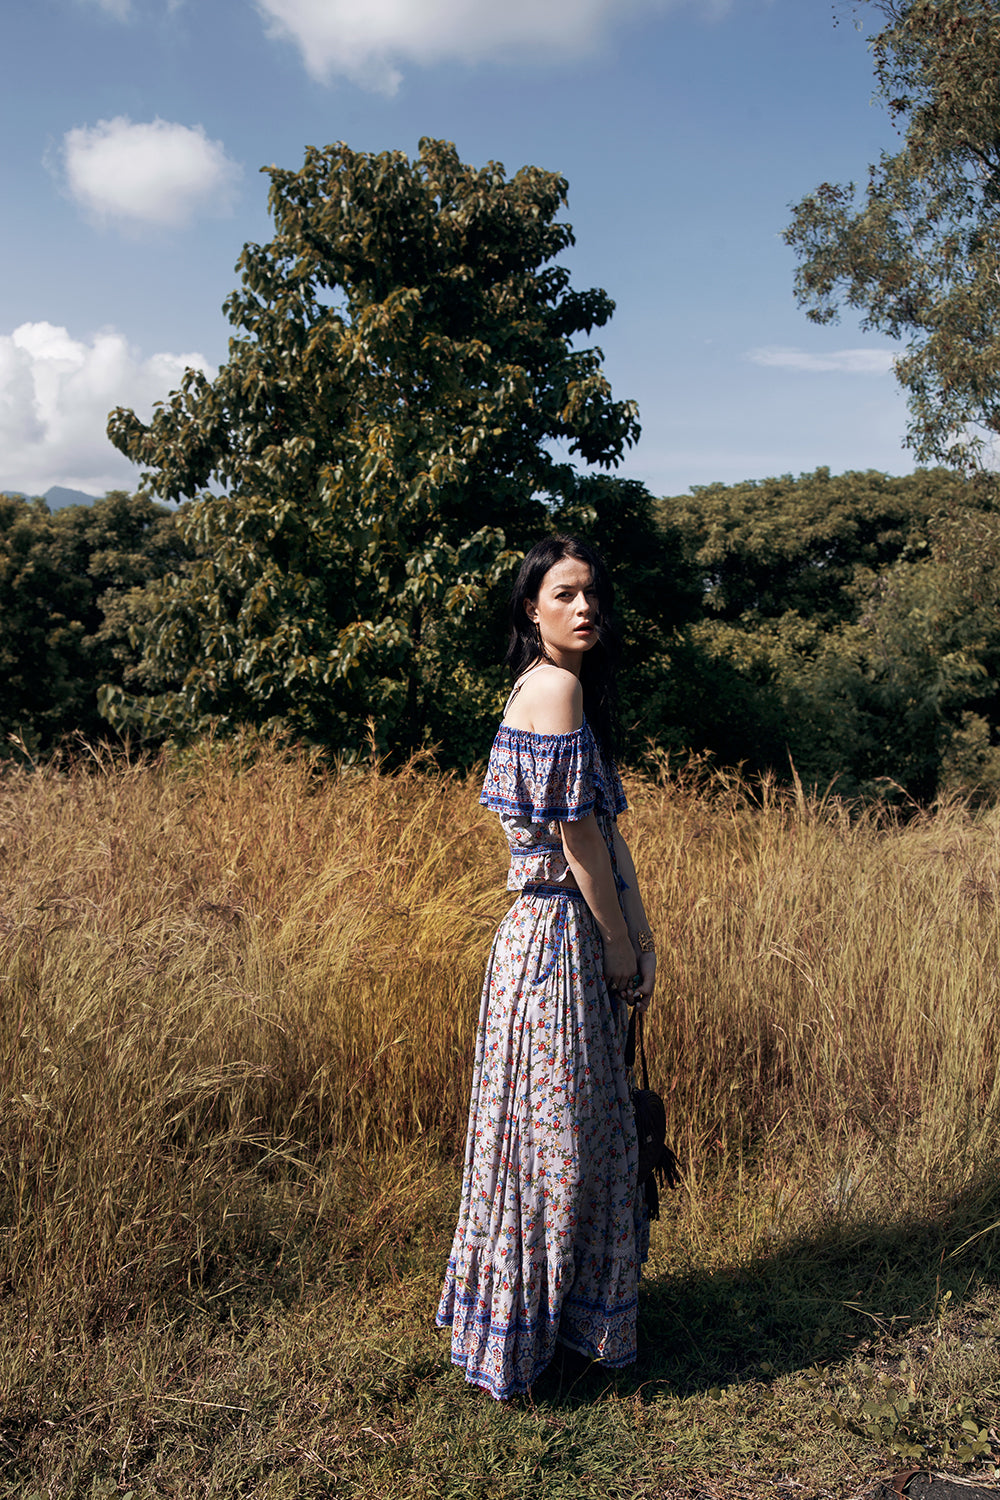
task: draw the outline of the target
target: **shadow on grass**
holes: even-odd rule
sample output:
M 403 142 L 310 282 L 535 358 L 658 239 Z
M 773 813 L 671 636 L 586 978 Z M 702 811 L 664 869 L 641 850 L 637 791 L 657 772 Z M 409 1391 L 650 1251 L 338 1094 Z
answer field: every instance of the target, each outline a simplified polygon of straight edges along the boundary
M 745 1266 L 701 1273 L 696 1270 L 644 1281 L 640 1290 L 638 1362 L 613 1376 L 619 1394 L 628 1395 L 665 1387 L 681 1398 L 749 1380 L 763 1380 L 845 1359 L 869 1346 L 895 1349 L 946 1307 L 956 1333 L 971 1338 L 982 1315 L 973 1301 L 1000 1283 L 1000 1167 L 987 1182 L 980 1182 L 934 1219 L 907 1218 L 875 1224 L 834 1224 L 819 1233 L 797 1236 Z M 607 1385 L 611 1373 L 568 1353 L 559 1356 L 533 1389 L 534 1402 L 588 1401 Z M 659 1231 L 669 1234 L 669 1219 Z

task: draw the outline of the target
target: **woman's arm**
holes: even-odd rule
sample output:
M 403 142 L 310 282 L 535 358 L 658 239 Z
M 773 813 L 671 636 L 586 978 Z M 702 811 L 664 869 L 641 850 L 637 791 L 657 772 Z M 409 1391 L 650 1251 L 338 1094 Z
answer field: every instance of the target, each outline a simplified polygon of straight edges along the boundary
M 610 989 L 629 990 L 637 972 L 636 956 L 625 916 L 620 905 L 608 849 L 594 815 L 579 820 L 559 823 L 560 832 L 567 863 L 594 917 L 603 941 L 605 978 Z
M 622 894 L 622 903 L 630 937 L 634 950 L 640 981 L 636 993 L 641 1008 L 646 1009 L 652 996 L 655 979 L 656 965 L 655 952 L 651 950 L 652 935 L 642 900 L 634 864 L 626 842 L 616 825 L 614 833 L 615 851 L 620 874 L 627 887 Z M 645 941 L 640 943 L 640 933 Z M 643 951 L 645 945 L 650 951 Z
M 559 824 L 566 861 L 596 921 L 604 945 L 604 972 L 609 989 L 629 990 L 637 972 L 636 957 L 618 897 L 610 856 L 593 813 L 582 819 Z M 569 670 L 547 665 L 526 680 L 508 721 L 540 734 L 567 734 L 579 729 L 583 721 L 583 694 L 579 680 Z

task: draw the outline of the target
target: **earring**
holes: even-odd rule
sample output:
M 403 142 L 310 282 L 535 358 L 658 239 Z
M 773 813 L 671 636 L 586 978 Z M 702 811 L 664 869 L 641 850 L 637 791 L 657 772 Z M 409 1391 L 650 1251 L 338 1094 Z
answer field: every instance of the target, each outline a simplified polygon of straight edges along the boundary
M 533 626 L 535 648 L 539 659 L 548 663 L 551 659 L 542 638 L 539 622 L 536 620 L 532 622 Z

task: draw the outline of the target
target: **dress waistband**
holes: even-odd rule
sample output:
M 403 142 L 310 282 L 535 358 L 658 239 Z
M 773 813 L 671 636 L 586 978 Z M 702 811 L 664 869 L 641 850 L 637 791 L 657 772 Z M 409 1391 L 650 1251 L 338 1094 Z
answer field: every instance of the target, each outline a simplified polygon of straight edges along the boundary
M 564 897 L 570 899 L 584 901 L 583 892 L 578 888 L 540 882 L 529 882 L 522 887 L 521 894 L 526 895 L 550 897 Z

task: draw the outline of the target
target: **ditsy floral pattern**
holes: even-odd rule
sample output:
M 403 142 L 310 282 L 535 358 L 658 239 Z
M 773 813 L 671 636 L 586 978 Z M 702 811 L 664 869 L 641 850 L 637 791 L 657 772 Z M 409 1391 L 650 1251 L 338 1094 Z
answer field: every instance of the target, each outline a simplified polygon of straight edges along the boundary
M 627 1010 L 612 999 L 604 982 L 602 944 L 592 916 L 578 890 L 529 883 L 497 930 L 485 978 L 475 1060 L 460 1214 L 437 1316 L 438 1325 L 452 1327 L 452 1361 L 465 1368 L 466 1378 L 502 1400 L 529 1388 L 552 1358 L 556 1340 L 614 1367 L 634 1361 L 638 1278 L 648 1246 L 648 1219 L 636 1184 L 637 1154 L 634 1118 L 622 1056 Z M 522 800 L 516 815 L 541 824 L 538 814 L 584 805 L 573 788 L 587 786 L 596 748 L 590 736 L 590 771 L 571 746 L 563 764 L 583 766 L 578 783 L 564 782 L 563 801 L 554 805 L 549 760 L 563 760 L 552 743 L 574 736 L 534 736 L 517 730 L 514 755 Z M 590 802 L 610 839 L 616 807 L 605 800 L 602 786 Z M 533 740 L 534 769 L 522 753 L 525 739 Z

